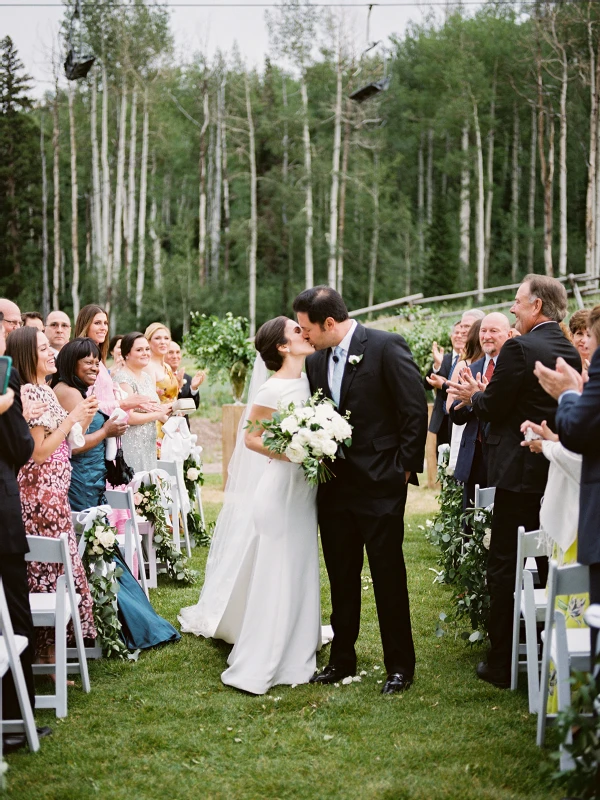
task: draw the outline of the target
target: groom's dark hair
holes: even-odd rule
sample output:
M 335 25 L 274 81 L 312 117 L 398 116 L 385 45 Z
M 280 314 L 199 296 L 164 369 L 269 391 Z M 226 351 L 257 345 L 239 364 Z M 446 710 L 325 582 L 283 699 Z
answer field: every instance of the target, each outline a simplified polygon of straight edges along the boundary
M 326 318 L 332 318 L 337 322 L 343 322 L 349 317 L 347 308 L 340 294 L 332 288 L 326 285 L 320 285 L 305 290 L 298 295 L 294 301 L 293 308 L 294 312 L 306 313 L 312 323 L 316 323 L 323 327 Z

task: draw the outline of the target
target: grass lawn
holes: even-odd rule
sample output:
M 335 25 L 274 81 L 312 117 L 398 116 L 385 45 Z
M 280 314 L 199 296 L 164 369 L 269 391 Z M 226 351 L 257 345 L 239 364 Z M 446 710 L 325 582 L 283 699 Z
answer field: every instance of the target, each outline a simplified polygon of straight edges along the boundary
M 379 798 L 383 800 L 503 800 L 507 798 L 559 799 L 563 795 L 540 769 L 551 762 L 548 753 L 535 748 L 535 718 L 528 715 L 524 682 L 518 693 L 497 690 L 477 680 L 473 670 L 483 651 L 467 649 L 462 641 L 434 637 L 436 618 L 447 602 L 447 590 L 432 583 L 435 553 L 422 537 L 425 514 L 408 510 L 405 546 L 417 657 L 415 685 L 402 696 L 383 697 L 379 694 L 384 673 L 372 588 L 365 580 L 358 671 L 366 672 L 361 681 L 343 687 L 276 687 L 265 697 L 252 697 L 220 684 L 228 646 L 186 635 L 180 643 L 142 654 L 137 663 L 91 662 L 92 693 L 84 695 L 78 687 L 69 690 L 69 716 L 58 722 L 49 711 L 38 712 L 38 724 L 51 724 L 55 735 L 44 740 L 37 756 L 24 751 L 8 756 L 7 797 L 25 800 L 75 800 L 93 798 L 138 800 L 218 798 Z M 174 623 L 180 606 L 195 603 L 199 587 L 179 588 L 164 577 L 150 596 L 157 610 Z M 326 577 L 323 570 L 323 620 L 328 618 L 329 603 Z M 203 571 L 207 550 L 194 550 L 194 566 Z M 217 503 L 207 507 L 211 519 L 217 514 Z M 326 649 L 319 657 L 320 664 L 328 661 Z M 549 742 L 556 744 L 555 731 L 550 731 Z M 210 483 L 218 484 L 219 476 L 209 476 Z

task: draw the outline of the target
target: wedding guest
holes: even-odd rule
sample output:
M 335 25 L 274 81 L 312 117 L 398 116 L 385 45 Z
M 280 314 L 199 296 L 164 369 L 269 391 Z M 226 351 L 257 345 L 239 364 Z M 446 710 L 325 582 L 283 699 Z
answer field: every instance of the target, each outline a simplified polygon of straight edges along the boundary
M 91 304 L 83 307 L 79 313 L 75 326 L 75 337 L 88 337 L 96 343 L 101 354 L 98 376 L 95 382 L 93 391 L 98 400 L 100 410 L 109 418 L 118 406 L 126 412 L 147 402 L 149 398 L 136 395 L 123 396 L 114 382 L 106 366 L 106 360 L 108 353 L 108 334 L 109 326 L 108 315 L 99 305 Z
M 450 382 L 449 396 L 471 406 L 479 420 L 489 425 L 486 441 L 488 452 L 488 484 L 496 489 L 487 574 L 490 599 L 489 637 L 490 645 L 487 662 L 481 662 L 476 669 L 478 677 L 500 688 L 508 688 L 510 684 L 513 610 L 518 527 L 523 526 L 528 531 L 539 529 L 539 511 L 548 473 L 548 462 L 519 445 L 522 439 L 520 428 L 525 419 L 540 424 L 544 419 L 553 428 L 557 402 L 545 393 L 532 371 L 537 360 L 548 366 L 554 366 L 558 357 L 562 357 L 577 370 L 581 371 L 581 360 L 573 345 L 565 338 L 559 324 L 567 312 L 567 295 L 564 286 L 553 278 L 534 274 L 525 276 L 510 311 L 516 316 L 516 327 L 521 335 L 506 341 L 501 349 L 492 378 L 484 391 L 469 371 L 462 370 L 459 381 Z M 538 559 L 538 571 L 543 584 L 547 575 L 547 559 Z
M 160 323 L 156 322 L 148 326 L 144 334 L 150 346 L 151 356 L 146 372 L 154 377 L 156 384 L 156 391 L 162 403 L 171 403 L 176 399 L 179 392 L 179 383 L 166 358 L 171 338 L 170 330 Z
M 35 648 L 35 636 L 29 601 L 29 593 L 25 555 L 28 550 L 16 475 L 18 471 L 27 461 L 33 452 L 34 442 L 22 413 L 20 393 L 20 379 L 15 367 L 10 373 L 8 396 L 12 400 L 0 415 L 0 505 L 2 509 L 2 523 L 0 527 L 0 574 L 15 635 L 24 636 L 28 641 L 28 645 L 20 656 L 28 695 L 33 709 L 35 704 L 32 664 Z M 2 678 L 2 719 L 18 719 L 22 717 L 11 670 Z M 25 734 L 3 734 L 4 752 L 10 752 L 24 746 L 26 742 Z M 4 355 L 6 346 L 4 327 L 1 323 L 3 318 L 0 313 L 0 355 Z M 44 736 L 51 733 L 50 728 L 38 728 L 38 734 Z
M 455 479 L 463 484 L 463 510 L 474 507 L 476 483 L 485 488 L 488 484 L 487 471 L 487 449 L 484 443 L 487 426 L 474 414 L 472 406 L 467 405 L 457 409 L 458 402 L 453 402 L 449 412 L 453 425 L 465 425 L 455 468 Z M 478 337 L 484 355 L 470 364 L 470 371 L 475 378 L 480 377 L 486 385 L 493 375 L 500 350 L 509 337 L 510 331 L 510 322 L 504 313 L 495 312 L 488 315 L 482 320 Z
M 3 324 L 5 336 L 8 337 L 12 332 L 14 330 L 21 327 L 22 323 L 21 318 L 21 313 L 19 307 L 13 302 L 5 298 L 0 298 L 0 311 L 3 315 Z
M 72 473 L 69 491 L 69 502 L 73 510 L 80 510 L 104 504 L 107 473 L 105 459 L 106 439 L 123 436 L 127 428 L 127 421 L 110 420 L 98 407 L 88 427 L 84 432 L 85 445 L 71 450 L 71 461 Z M 76 338 L 62 348 L 56 359 L 56 372 L 52 378 L 51 385 L 61 405 L 68 414 L 85 398 L 90 387 L 94 386 L 98 375 L 101 356 L 97 345 L 89 338 Z
M 600 603 L 600 538 L 598 534 L 598 522 L 600 515 L 600 306 L 596 306 L 589 312 L 590 348 L 592 355 L 588 376 L 588 382 L 584 383 L 577 367 L 573 368 L 566 360 L 558 359 L 555 369 L 538 362 L 534 368 L 541 385 L 551 397 L 558 401 L 558 410 L 556 414 L 556 429 L 561 443 L 571 451 L 582 455 L 581 485 L 579 499 L 579 518 L 577 559 L 580 563 L 590 565 L 590 603 Z M 592 631 L 592 654 L 596 649 L 596 631 Z
M 199 387 L 204 381 L 206 376 L 205 372 L 201 370 L 197 371 L 193 377 L 185 372 L 180 366 L 182 356 L 180 346 L 175 342 L 170 340 L 165 360 L 175 375 L 178 381 L 179 389 L 178 399 L 193 399 L 197 410 L 199 403 Z
M 121 342 L 121 351 L 125 365 L 114 375 L 114 379 L 129 398 L 143 396 L 156 404 L 148 411 L 138 408 L 129 412 L 129 427 L 122 438 L 123 453 L 126 463 L 136 471 L 148 471 L 156 468 L 157 463 L 156 446 L 156 421 L 166 422 L 171 410 L 170 404 L 159 405 L 159 399 L 156 391 L 154 378 L 147 370 L 151 355 L 150 346 L 144 334 L 140 332 L 133 332 L 124 336 Z
M 71 471 L 67 438 L 76 422 L 86 430 L 98 407 L 96 398 L 81 399 L 69 414 L 61 407 L 53 391 L 46 383 L 46 377 L 56 372 L 54 354 L 44 333 L 29 327 L 24 327 L 11 333 L 6 349 L 24 382 L 20 392 L 26 398 L 47 403 L 47 410 L 28 421 L 34 445 L 30 458 L 20 469 L 18 478 L 24 526 L 27 534 L 57 538 L 67 533 L 76 589 L 81 598 L 79 608 L 84 638 L 95 639 L 96 635 L 92 610 L 92 600 L 83 565 L 78 552 L 68 499 Z M 62 570 L 54 564 L 28 562 L 29 591 L 34 593 L 56 591 L 56 582 Z M 54 630 L 50 628 L 37 628 L 37 657 L 43 662 L 53 662 Z
M 450 426 L 449 419 L 446 409 L 447 390 L 445 386 L 445 379 L 449 378 L 458 360 L 465 341 L 465 337 L 460 326 L 460 321 L 456 321 L 450 330 L 450 337 L 453 351 L 445 353 L 435 340 L 432 346 L 432 365 L 425 379 L 427 384 L 425 388 L 434 387 L 435 397 L 428 430 L 436 435 L 437 447 L 450 441 Z M 442 383 L 435 380 L 433 376 L 443 379 Z
M 112 358 L 113 362 L 110 372 L 118 371 L 123 365 L 123 361 L 121 353 L 121 341 L 123 337 L 122 335 L 116 335 L 111 338 L 109 344 L 109 356 Z
M 589 317 L 590 313 L 588 309 L 580 309 L 573 314 L 569 321 L 569 329 L 574 346 L 580 354 L 582 361 L 583 368 L 587 370 L 591 358 L 590 343 Z
M 50 345 L 56 352 L 60 352 L 61 348 L 69 341 L 71 334 L 71 321 L 67 314 L 62 311 L 56 310 L 50 312 L 46 318 L 44 331 L 49 341 Z
M 22 326 L 29 326 L 34 327 L 41 331 L 44 331 L 44 321 L 42 315 L 38 312 L 24 312 L 21 317 L 22 322 Z

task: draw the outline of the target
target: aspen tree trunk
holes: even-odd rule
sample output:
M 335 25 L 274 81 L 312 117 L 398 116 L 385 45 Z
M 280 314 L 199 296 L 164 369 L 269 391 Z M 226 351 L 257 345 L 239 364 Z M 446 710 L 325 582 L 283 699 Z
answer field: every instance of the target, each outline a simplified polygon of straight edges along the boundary
M 106 278 L 106 308 L 109 313 L 112 297 L 112 251 L 110 239 L 110 175 L 108 157 L 108 83 L 106 65 L 102 66 L 102 117 L 101 130 L 102 134 L 101 145 L 102 185 L 102 236 L 103 266 Z
M 536 177 L 537 157 L 537 114 L 535 106 L 532 106 L 531 125 L 530 160 L 529 181 L 528 212 L 528 233 L 527 256 L 527 273 L 531 273 L 534 271 L 535 221 L 535 202 L 537 175 Z
M 559 244 L 559 276 L 567 276 L 567 249 L 568 245 L 567 238 L 567 107 L 568 65 L 566 49 L 560 46 L 562 72 L 561 79 L 559 122 L 559 229 L 560 233 Z
M 153 268 L 154 288 L 158 290 L 162 287 L 161 249 L 160 239 L 156 232 L 157 207 L 156 196 L 156 154 L 153 150 L 152 159 L 152 169 L 151 173 L 152 179 L 152 198 L 149 225 L 149 235 L 153 244 Z
M 513 140 L 512 155 L 511 206 L 512 228 L 511 265 L 511 278 L 513 283 L 517 282 L 519 271 L 519 194 L 520 172 L 519 162 L 520 142 L 519 117 L 517 103 L 515 102 L 513 108 Z
M 218 280 L 219 274 L 221 223 L 222 191 L 222 123 L 223 113 L 221 93 L 220 88 L 217 92 L 217 107 L 216 134 L 214 152 L 214 165 L 211 216 L 211 275 L 214 280 Z
M 225 283 L 229 281 L 230 250 L 230 206 L 229 183 L 227 160 L 227 129 L 225 107 L 225 100 L 226 78 L 224 75 L 221 87 L 222 121 L 222 159 L 223 181 L 223 206 L 225 246 L 224 247 L 224 265 L 223 270 Z
M 424 133 L 421 132 L 418 151 L 418 175 L 417 198 L 418 232 L 419 256 L 419 266 L 423 271 L 424 263 L 424 151 Z
M 339 225 L 338 232 L 337 286 L 337 291 L 341 294 L 343 290 L 344 268 L 344 241 L 345 225 L 346 193 L 348 173 L 348 166 L 350 146 L 350 118 L 352 101 L 346 97 L 346 117 L 344 129 L 344 135 L 342 161 L 342 169 L 340 193 Z
M 342 76 L 341 41 L 338 45 L 338 54 L 334 127 L 331 186 L 330 195 L 329 234 L 328 238 L 329 252 L 327 278 L 329 286 L 335 288 L 337 284 L 337 254 L 339 182 L 341 139 L 342 99 Z
M 411 263 L 410 234 L 406 231 L 404 238 L 405 272 L 405 295 L 411 295 L 411 271 L 412 273 Z
M 312 242 L 313 238 L 313 207 L 311 146 L 308 113 L 308 98 L 305 74 L 303 73 L 301 79 L 301 94 L 303 106 L 303 131 L 305 178 L 305 208 L 306 220 L 305 243 L 305 289 L 314 286 L 314 274 Z
M 540 175 L 544 193 L 544 257 L 545 271 L 548 276 L 553 276 L 552 249 L 553 221 L 553 188 L 554 166 L 554 139 L 555 131 L 554 120 L 551 106 L 547 112 L 544 101 L 544 94 L 541 67 L 541 60 L 538 60 L 537 76 L 538 96 L 538 146 L 540 161 Z M 546 120 L 548 125 L 548 156 L 546 159 L 545 144 L 545 126 Z
M 52 308 L 55 310 L 59 308 L 60 280 L 61 257 L 60 234 L 60 185 L 59 162 L 60 151 L 59 134 L 58 84 L 58 76 L 56 76 L 55 85 L 55 92 L 53 104 L 53 205 L 54 240 L 53 284 L 52 299 Z
M 481 132 L 479 123 L 477 102 L 473 101 L 473 109 L 476 151 L 477 200 L 476 207 L 475 230 L 477 271 L 477 276 L 478 302 L 482 301 L 484 296 L 481 291 L 485 288 L 485 217 L 484 172 Z
M 149 119 L 148 100 L 148 90 L 146 86 L 144 90 L 143 113 L 142 150 L 140 180 L 139 219 L 138 220 L 138 259 L 135 302 L 136 312 L 136 321 L 141 320 L 145 275 L 145 252 L 146 218 L 147 178 L 148 154 Z
M 216 118 L 215 123 L 209 127 L 209 139 L 207 153 L 207 196 L 206 215 L 207 225 L 206 254 L 205 259 L 207 266 L 207 274 L 209 281 L 213 276 L 211 273 L 211 247 L 213 210 L 214 204 L 214 183 L 215 141 L 215 136 Z M 182 194 L 182 205 L 184 202 L 184 198 Z
M 251 201 L 250 232 L 251 236 L 249 254 L 249 307 L 250 337 L 254 336 L 256 329 L 256 308 L 257 254 L 257 178 L 255 148 L 255 133 L 251 105 L 249 81 L 246 72 L 245 79 L 246 106 L 248 125 L 250 172 L 250 197 Z
M 91 201 L 92 255 L 93 265 L 97 278 L 99 297 L 104 299 L 106 290 L 105 283 L 105 277 L 102 266 L 104 262 L 102 247 L 102 228 L 101 211 L 102 207 L 98 137 L 97 128 L 97 70 L 93 67 L 92 72 L 90 117 L 92 156 L 92 197 Z
M 126 280 L 126 295 L 128 300 L 131 294 L 131 289 L 133 262 L 135 234 L 136 203 L 135 176 L 137 121 L 137 88 L 134 83 L 132 94 L 130 125 L 130 139 L 128 173 L 127 223 L 125 227 L 125 234 L 126 246 L 125 250 Z
M 433 129 L 429 127 L 428 134 L 427 163 L 427 187 L 426 214 L 427 226 L 431 226 L 433 215 L 433 152 L 434 136 Z
M 50 296 L 48 274 L 49 247 L 48 232 L 48 221 L 47 217 L 48 209 L 48 191 L 47 168 L 46 156 L 44 138 L 44 119 L 42 115 L 40 134 L 40 147 L 42 174 L 42 314 L 45 320 L 50 310 Z
M 119 122 L 119 133 L 117 157 L 117 171 L 115 197 L 113 240 L 113 283 L 118 287 L 121 267 L 122 249 L 123 209 L 126 194 L 125 189 L 126 132 L 127 106 L 127 84 L 124 78 L 122 89 Z
M 169 172 L 163 176 L 163 185 L 162 206 L 161 210 L 162 226 L 167 229 L 171 227 L 171 209 L 170 205 L 171 201 L 171 176 Z
M 462 128 L 461 144 L 461 148 L 463 159 L 463 166 L 461 172 L 460 207 L 459 217 L 460 231 L 460 252 L 459 257 L 461 268 L 461 283 L 465 285 L 469 273 L 470 253 L 470 217 L 471 213 L 470 204 L 470 173 L 468 160 L 469 140 L 469 126 L 467 121 Z
M 206 259 L 206 132 L 208 128 L 210 119 L 209 112 L 209 98 L 206 80 L 204 86 L 203 109 L 204 114 L 203 123 L 200 132 L 200 146 L 199 169 L 200 175 L 199 198 L 199 281 L 202 286 L 205 284 L 207 276 Z
M 590 65 L 590 99 L 589 144 L 588 167 L 586 198 L 586 239 L 585 272 L 592 275 L 595 264 L 596 238 L 596 174 L 597 164 L 596 160 L 597 150 L 598 100 L 598 84 L 597 67 L 593 39 L 592 23 L 588 20 L 588 42 Z
M 70 134 L 71 190 L 71 227 L 72 261 L 71 292 L 73 307 L 73 316 L 76 320 L 80 307 L 79 292 L 79 283 L 80 273 L 78 243 L 78 193 L 77 160 L 75 130 L 74 105 L 75 86 L 70 81 L 68 91 L 69 120 Z
M 287 308 L 290 304 L 290 294 L 293 281 L 293 263 L 291 233 L 288 220 L 287 211 L 287 201 L 289 185 L 289 135 L 288 112 L 288 105 L 286 77 L 283 73 L 282 80 L 283 126 L 282 149 L 282 181 L 284 193 L 281 212 L 283 233 L 283 249 L 287 251 L 287 274 L 286 279 L 283 285 L 282 300 L 282 305 Z
M 485 226 L 484 230 L 485 242 L 484 269 L 484 280 L 486 287 L 489 282 L 489 271 L 491 240 L 491 229 L 492 211 L 494 192 L 494 180 L 493 171 L 495 139 L 495 116 L 497 76 L 497 62 L 494 67 L 494 75 L 492 87 L 492 96 L 490 106 L 490 129 L 488 135 L 487 166 L 487 174 L 486 178 L 487 184 L 487 192 L 485 206 Z
M 369 274 L 368 297 L 367 305 L 372 306 L 374 302 L 374 293 L 378 255 L 379 227 L 380 229 L 379 216 L 379 195 L 378 174 L 379 160 L 378 155 L 375 151 L 373 164 L 374 178 L 372 187 L 373 209 L 373 227 L 370 252 L 369 269 Z
M 442 184 L 441 186 L 442 194 L 445 198 L 447 192 L 448 178 L 447 167 L 445 167 L 442 174 Z M 446 133 L 445 140 L 445 147 L 446 163 L 447 165 L 450 154 L 450 137 L 448 133 Z

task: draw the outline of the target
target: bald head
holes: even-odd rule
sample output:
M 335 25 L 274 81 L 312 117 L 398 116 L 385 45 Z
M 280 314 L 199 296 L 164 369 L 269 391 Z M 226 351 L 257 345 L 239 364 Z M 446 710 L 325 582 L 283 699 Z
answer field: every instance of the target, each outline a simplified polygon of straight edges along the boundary
M 50 312 L 46 319 L 44 331 L 48 339 L 50 344 L 56 351 L 60 351 L 63 346 L 69 342 L 71 331 L 71 323 L 67 313 L 58 310 Z
M 21 326 L 21 313 L 19 307 L 13 302 L 5 298 L 0 298 L 0 313 L 4 314 L 3 325 L 6 336 L 8 336 L 12 331 Z
M 510 335 L 510 323 L 507 317 L 501 312 L 493 312 L 484 317 L 481 323 L 480 332 L 480 343 L 485 354 L 493 358 L 497 356 L 501 348 Z

